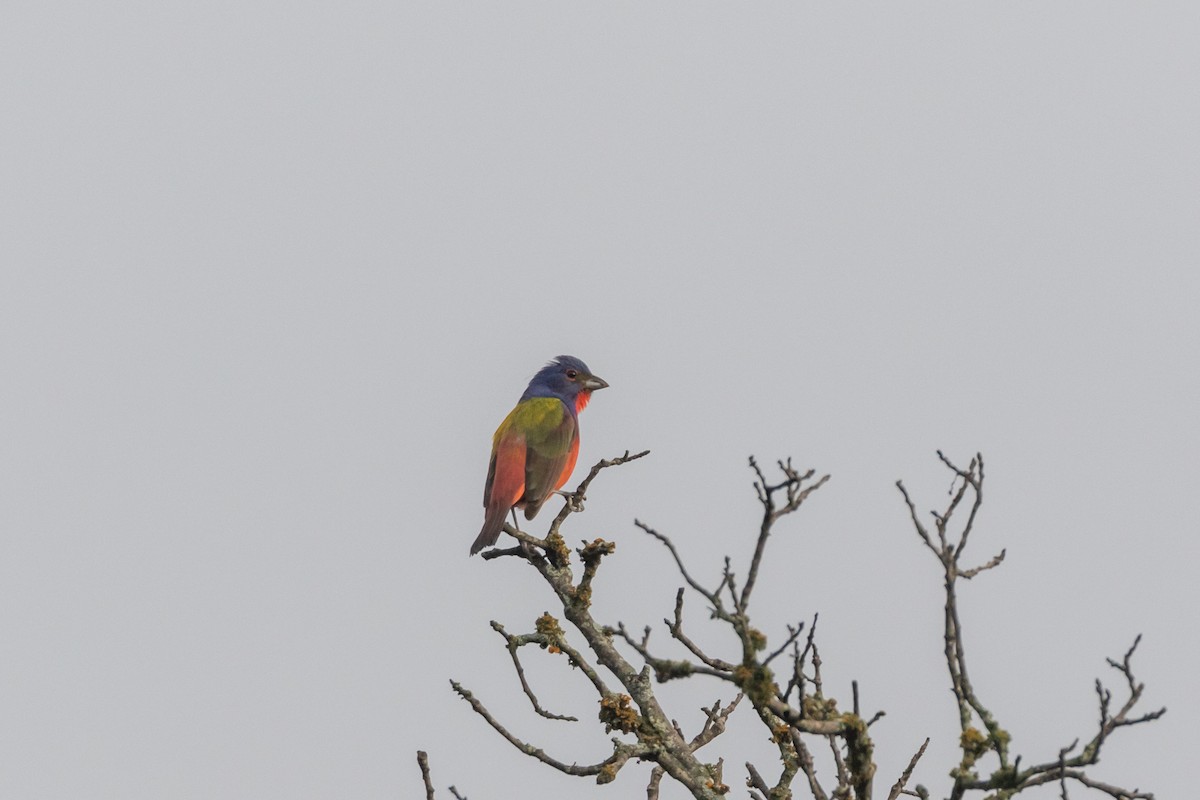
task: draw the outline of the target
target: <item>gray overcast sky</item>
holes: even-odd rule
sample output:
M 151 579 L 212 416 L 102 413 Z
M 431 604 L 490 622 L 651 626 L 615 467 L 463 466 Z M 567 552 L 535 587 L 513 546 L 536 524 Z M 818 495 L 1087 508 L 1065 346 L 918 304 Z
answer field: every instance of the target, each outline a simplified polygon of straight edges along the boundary
M 454 783 L 470 797 L 643 797 L 647 767 L 632 765 L 607 789 L 546 772 L 502 742 L 447 687 L 450 676 L 465 682 L 517 731 L 567 760 L 598 761 L 607 739 L 590 724 L 546 723 L 527 709 L 490 618 L 523 632 L 551 600 L 520 564 L 470 559 L 491 432 L 545 359 L 572 352 L 613 384 L 584 413 L 582 463 L 644 447 L 652 457 L 602 476 L 571 533 L 620 543 L 597 582 L 597 613 L 639 627 L 669 614 L 676 581 L 652 583 L 670 564 L 631 524 L 635 515 L 673 536 L 697 574 L 714 578 L 726 553 L 745 569 L 757 512 L 744 459 L 791 456 L 834 477 L 773 543 L 757 606 L 773 642 L 788 622 L 820 612 L 827 685 L 842 699 L 857 678 L 867 706 L 889 711 L 874 729 L 880 786 L 890 785 L 924 735 L 934 741 L 915 778 L 940 793 L 953 757 L 956 718 L 941 657 L 938 567 L 911 532 L 893 481 L 904 477 L 923 508 L 942 503 L 948 483 L 934 449 L 964 462 L 984 451 L 989 491 L 973 547 L 979 560 L 1007 547 L 1004 568 L 966 586 L 962 600 L 974 679 L 1028 761 L 1045 759 L 1096 724 L 1092 682 L 1140 631 L 1147 707 L 1171 706 L 1164 721 L 1113 738 L 1095 776 L 1183 798 L 1193 787 L 1196 699 L 1200 345 L 1200 7 L 1193 3 L 764 3 L 16 3 L 0 28 L 0 642 L 0 796 L 15 798 L 394 798 L 420 795 L 413 751 L 428 749 L 439 787 Z M 531 657 L 530 673 L 548 707 L 592 720 L 595 700 L 559 660 Z M 739 796 L 743 760 L 770 761 L 757 720 L 736 714 L 719 750 Z M 682 725 L 727 691 L 709 684 L 664 694 Z M 729 646 L 693 606 L 692 625 L 714 649 Z

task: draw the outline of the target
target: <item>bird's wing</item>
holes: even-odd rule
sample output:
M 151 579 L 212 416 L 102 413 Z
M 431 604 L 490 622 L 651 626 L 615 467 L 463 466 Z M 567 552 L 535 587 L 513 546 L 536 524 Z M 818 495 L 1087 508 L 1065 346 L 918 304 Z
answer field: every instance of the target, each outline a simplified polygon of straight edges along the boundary
M 498 427 L 493 438 L 493 447 L 484 494 L 485 520 L 482 528 L 471 549 L 472 554 L 485 547 L 495 544 L 503 527 L 505 518 L 512 507 L 520 500 L 525 490 L 526 444 L 523 431 L 517 422 L 520 415 L 520 403 Z
M 561 401 L 555 398 L 532 398 L 521 405 L 531 406 L 522 418 L 526 447 L 523 499 L 526 503 L 526 517 L 532 519 L 550 494 L 565 482 L 566 476 L 573 465 L 578 448 L 578 426 L 575 418 Z
M 555 489 L 560 489 L 569 479 L 575 467 L 578 456 L 580 444 L 580 438 L 576 423 L 576 433 L 572 441 L 568 455 L 562 470 L 555 484 Z
M 522 423 L 523 411 L 522 404 L 518 404 L 499 426 L 494 434 L 492 453 L 484 494 L 484 506 L 488 508 L 503 505 L 505 512 L 520 499 L 525 487 L 526 448 L 525 427 Z

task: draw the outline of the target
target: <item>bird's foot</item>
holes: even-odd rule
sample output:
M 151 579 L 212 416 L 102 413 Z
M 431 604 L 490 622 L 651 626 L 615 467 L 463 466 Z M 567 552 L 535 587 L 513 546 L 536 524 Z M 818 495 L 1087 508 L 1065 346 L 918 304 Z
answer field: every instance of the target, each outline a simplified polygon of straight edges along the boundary
M 559 490 L 554 493 L 561 495 L 565 499 L 568 506 L 572 512 L 576 513 L 584 511 L 584 500 L 586 499 L 583 495 L 576 493 L 566 492 Z
M 542 559 L 542 556 L 534 546 L 524 541 L 520 541 L 519 547 L 524 557 L 532 563 L 536 563 Z

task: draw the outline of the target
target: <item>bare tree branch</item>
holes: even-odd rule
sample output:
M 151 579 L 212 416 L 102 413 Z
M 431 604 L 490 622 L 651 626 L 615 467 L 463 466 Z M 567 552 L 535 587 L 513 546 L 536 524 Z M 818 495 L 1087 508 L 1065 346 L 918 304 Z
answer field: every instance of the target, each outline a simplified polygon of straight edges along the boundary
M 546 636 L 537 634 L 522 637 L 509 635 L 500 623 L 494 620 L 489 624 L 506 640 L 509 652 L 524 692 L 529 699 L 536 713 L 548 719 L 577 722 L 579 718 L 551 713 L 542 708 L 528 683 L 517 652 L 519 647 L 530 642 L 534 642 L 544 647 L 558 647 L 549 642 Z
M 707 717 L 707 721 L 699 734 L 695 736 L 689 744 L 693 752 L 707 744 L 724 732 L 729 717 L 743 698 L 744 694 L 740 693 L 723 709 L 718 700 L 711 709 L 702 709 Z
M 744 614 L 755 586 L 759 569 L 768 538 L 775 522 L 783 516 L 797 510 L 806 498 L 830 479 L 828 473 L 806 488 L 802 485 L 816 473 L 811 469 L 802 474 L 793 469 L 791 459 L 777 462 L 786 479 L 782 482 L 772 485 L 767 482 L 755 459 L 752 455 L 748 461 L 757 476 L 755 488 L 763 508 L 763 517 L 747 577 L 747 581 L 735 606 L 739 613 Z M 783 507 L 776 507 L 775 496 L 780 490 L 784 490 L 786 498 Z
M 707 590 L 691 577 L 683 563 L 673 543 L 666 537 L 639 520 L 635 520 L 633 524 L 665 545 L 672 556 L 681 575 L 692 589 L 706 598 L 723 617 L 727 617 L 723 609 L 719 594 L 724 582 L 714 591 Z
M 434 789 L 431 780 L 430 770 L 427 753 L 419 750 L 417 753 L 417 760 L 421 773 L 425 789 L 427 800 L 435 800 Z
M 763 661 L 764 665 L 768 665 L 780 655 L 789 647 L 794 644 L 804 628 L 804 622 L 800 621 L 794 628 L 789 625 L 787 628 L 789 635 L 782 645 L 768 655 Z
M 586 491 L 601 471 L 607 468 L 618 466 L 640 459 L 650 454 L 650 450 L 644 450 L 631 455 L 628 449 L 623 455 L 609 460 L 602 460 L 596 463 L 590 470 L 588 474 L 578 485 L 575 491 L 567 496 L 567 501 L 553 521 L 551 527 L 551 532 L 557 532 L 569 514 L 583 511 L 583 503 L 586 498 Z
M 745 766 L 749 775 L 747 783 L 749 787 L 758 790 L 764 798 L 768 797 L 771 793 L 771 789 L 752 762 L 746 762 Z
M 660 796 L 660 785 L 665 772 L 661 766 L 655 766 L 651 772 L 651 777 L 647 789 L 647 796 L 648 800 L 657 800 Z
M 920 748 L 914 755 L 896 783 L 892 787 L 888 796 L 888 800 L 896 800 L 901 795 L 917 764 L 924 754 L 931 739 L 926 738 Z
M 827 695 L 815 613 L 810 624 L 788 625 L 779 645 L 768 650 L 768 635 L 753 625 L 749 610 L 776 522 L 797 510 L 830 476 L 795 469 L 790 460 L 776 462 L 783 477 L 773 484 L 753 457 L 749 462 L 761 511 L 747 572 L 739 577 L 727 555 L 715 588 L 707 588 L 692 576 L 672 539 L 637 519 L 635 526 L 664 545 L 685 585 L 676 592 L 673 615 L 662 620 L 671 636 L 651 646 L 649 625 L 637 637 L 622 623 L 603 625 L 592 612 L 600 565 L 617 550 L 615 543 L 596 538 L 571 551 L 560 530 L 571 516 L 582 511 L 586 492 L 602 470 L 643 457 L 626 453 L 619 458 L 597 463 L 567 499 L 542 539 L 506 524 L 517 545 L 485 551 L 484 558 L 515 557 L 531 565 L 553 593 L 564 622 L 547 612 L 535 622 L 535 632 L 515 636 L 494 620 L 492 626 L 504 639 L 523 691 L 537 714 L 547 719 L 579 721 L 544 709 L 527 679 L 519 650 L 529 644 L 566 657 L 571 666 L 579 668 L 599 697 L 598 722 L 627 738 L 613 738 L 611 754 L 589 765 L 568 764 L 510 733 L 473 694 L 452 680 L 451 686 L 495 730 L 518 750 L 561 772 L 608 783 L 630 759 L 651 764 L 646 793 L 647 800 L 658 800 L 664 779 L 674 780 L 698 800 L 719 800 L 731 791 L 722 778 L 724 761 L 702 762 L 696 754 L 722 734 L 739 703 L 749 705 L 775 747 L 778 773 L 745 763 L 749 796 L 771 800 L 792 798 L 797 777 L 814 800 L 873 800 L 874 747 L 869 730 L 885 713 L 879 710 L 865 720 L 858 681 L 850 680 L 849 710 Z M 937 458 L 953 475 L 943 508 L 922 518 L 902 481 L 896 482 L 919 540 L 937 558 L 944 583 L 943 649 L 959 719 L 959 760 L 950 771 L 949 800 L 960 800 L 977 791 L 997 800 L 1009 800 L 1027 788 L 1057 783 L 1062 800 L 1066 800 L 1071 782 L 1118 800 L 1150 800 L 1152 794 L 1095 780 L 1084 771 L 1098 761 L 1101 749 L 1117 730 L 1159 719 L 1166 710 L 1139 711 L 1145 687 L 1135 676 L 1132 663 L 1140 635 L 1121 659 L 1107 660 L 1126 688 L 1120 701 L 1097 679 L 1095 686 L 1100 718 L 1094 734 L 1081 749 L 1077 740 L 1048 760 L 1025 767 L 1020 756 L 1010 759 L 1010 736 L 981 698 L 969 675 L 958 595 L 959 580 L 971 580 L 1004 564 L 1005 549 L 982 564 L 967 566 L 962 557 L 976 527 L 983 499 L 984 461 L 979 453 L 962 469 L 940 451 Z M 708 676 L 738 689 L 732 702 L 703 707 L 705 722 L 689 735 L 664 711 L 653 685 L 697 676 Z M 701 647 L 684 625 L 685 593 L 689 589 L 704 598 L 711 621 L 732 638 Z M 927 737 L 889 791 L 886 800 L 931 797 L 925 786 L 907 787 L 930 742 Z M 828 746 L 837 784 L 829 793 L 818 778 L 813 746 Z M 419 757 L 429 800 L 434 796 L 423 752 Z M 581 637 L 586 647 L 572 645 Z
M 1133 677 L 1131 658 L 1140 640 L 1139 635 L 1120 662 L 1109 659 L 1108 664 L 1123 674 L 1130 694 L 1115 716 L 1110 713 L 1111 694 L 1097 679 L 1096 690 L 1101 711 L 1098 732 L 1076 756 L 1067 758 L 1078 742 L 1060 750 L 1056 759 L 1022 769 L 1019 758 L 1009 763 L 1010 737 L 979 698 L 968 676 L 957 593 L 957 579 L 970 579 L 1001 564 L 1006 555 L 1004 550 L 983 565 L 971 568 L 961 568 L 959 561 L 976 521 L 983 497 L 984 463 L 982 455 L 977 453 L 965 470 L 958 467 L 939 450 L 938 459 L 955 474 L 950 501 L 943 512 L 932 512 L 937 532 L 937 544 L 918 518 L 914 504 L 901 482 L 897 482 L 916 532 L 942 565 L 945 591 L 944 626 L 945 656 L 960 715 L 960 762 L 951 773 L 955 781 L 949 798 L 959 800 L 969 791 L 993 791 L 1006 798 L 1032 786 L 1058 781 L 1062 797 L 1067 798 L 1067 778 L 1120 798 L 1144 795 L 1092 780 L 1078 768 L 1096 764 L 1102 746 L 1112 732 L 1121 727 L 1152 721 L 1165 714 L 1165 708 L 1135 717 L 1130 713 L 1141 698 L 1144 686 Z M 956 538 L 950 528 L 956 510 L 969 498 L 970 511 Z M 986 777 L 980 777 L 975 768 L 988 752 L 996 756 L 1000 766 Z M 977 719 L 987 733 L 983 733 L 973 725 Z
M 582 767 L 575 764 L 568 764 L 550 756 L 542 749 L 526 743 L 519 739 L 508 731 L 471 692 L 455 681 L 451 681 L 451 685 L 455 692 L 470 704 L 473 710 L 487 721 L 490 726 L 520 751 L 565 774 L 577 776 L 597 776 L 602 779 L 606 777 L 611 780 L 619 769 L 631 756 L 640 758 L 648 754 L 648 750 L 640 745 L 629 745 L 614 739 L 614 752 L 610 757 L 599 763 Z

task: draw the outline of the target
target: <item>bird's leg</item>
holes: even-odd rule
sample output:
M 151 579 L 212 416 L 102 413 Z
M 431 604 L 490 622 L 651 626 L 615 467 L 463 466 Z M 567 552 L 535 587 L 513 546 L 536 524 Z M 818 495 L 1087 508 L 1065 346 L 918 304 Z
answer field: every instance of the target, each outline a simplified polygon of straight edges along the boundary
M 532 563 L 536 563 L 541 557 L 536 548 L 524 540 L 518 539 L 518 546 L 523 556 Z M 515 506 L 509 510 L 512 515 L 514 529 L 520 530 Z
M 519 548 L 526 559 L 535 564 L 541 559 L 541 555 L 534 546 L 524 541 L 519 541 Z

